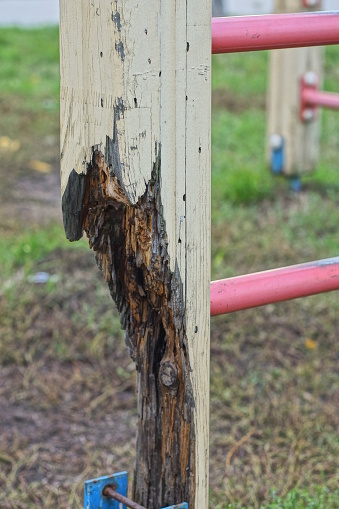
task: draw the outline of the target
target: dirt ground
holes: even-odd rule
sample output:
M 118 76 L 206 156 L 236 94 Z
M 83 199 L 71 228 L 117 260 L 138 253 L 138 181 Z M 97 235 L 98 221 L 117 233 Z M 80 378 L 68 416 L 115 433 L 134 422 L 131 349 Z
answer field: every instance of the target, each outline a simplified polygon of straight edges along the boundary
M 3 283 L 11 292 L 0 292 L 0 423 L 0 508 L 7 509 L 52 508 L 79 508 L 83 506 L 82 493 L 84 480 L 126 469 L 133 476 L 136 412 L 134 367 L 125 348 L 117 314 L 89 249 L 60 249 L 52 251 L 33 266 L 32 274 L 44 271 L 55 277 L 47 284 L 36 284 L 18 269 L 11 280 Z M 268 500 L 274 487 L 282 496 L 295 486 L 327 485 L 331 490 L 339 486 L 338 404 L 338 298 L 333 294 L 222 317 L 212 321 L 211 368 L 211 507 L 228 502 L 253 508 Z M 60 223 L 59 171 L 57 138 L 43 137 L 30 145 L 30 153 L 45 155 L 52 169 L 46 174 L 30 169 L 27 157 L 3 154 L 1 161 L 1 235 L 14 235 L 33 227 L 41 228 L 54 222 Z M 281 256 L 295 256 L 274 237 L 270 246 L 256 245 L 252 253 L 236 240 L 245 236 L 228 227 L 214 227 L 214 250 L 226 242 L 233 243 L 229 254 L 238 273 L 248 272 L 251 264 L 264 265 L 265 257 L 278 266 Z M 258 213 L 260 226 L 263 230 L 279 204 L 268 201 L 259 206 Z M 302 197 L 281 197 L 276 200 L 292 200 L 294 208 L 304 207 L 307 193 Z M 259 225 L 245 223 L 243 231 L 250 241 Z

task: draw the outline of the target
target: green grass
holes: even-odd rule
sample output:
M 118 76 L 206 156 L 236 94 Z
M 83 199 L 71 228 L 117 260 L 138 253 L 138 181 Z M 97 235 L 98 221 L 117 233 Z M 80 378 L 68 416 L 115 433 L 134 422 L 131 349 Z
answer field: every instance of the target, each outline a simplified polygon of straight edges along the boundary
M 50 27 L 33 30 L 25 30 L 17 28 L 0 28 L 0 60 L 1 64 L 0 83 L 0 93 L 3 99 L 14 96 L 19 100 L 24 101 L 26 111 L 32 109 L 36 111 L 43 109 L 57 111 L 59 107 L 59 48 L 57 43 L 58 27 Z
M 267 82 L 268 52 L 256 52 L 248 54 L 217 55 L 213 57 L 212 78 L 212 92 L 218 105 L 212 112 L 212 207 L 217 216 L 221 201 L 226 199 L 236 204 L 255 203 L 275 195 L 281 191 L 281 179 L 270 175 L 265 158 L 265 97 Z M 315 171 L 302 177 L 304 185 L 331 196 L 335 200 L 339 200 L 339 185 L 337 160 L 339 149 L 339 128 L 337 112 L 325 110 L 322 113 L 321 156 Z M 338 47 L 326 47 L 324 90 L 339 92 L 338 82 L 338 62 L 339 56 Z M 222 106 L 223 94 L 227 96 L 224 110 Z M 234 103 L 239 105 L 234 109 Z
M 246 204 L 258 202 L 272 193 L 274 185 L 273 179 L 267 170 L 264 158 L 265 123 L 265 113 L 263 108 L 257 108 L 257 103 L 261 100 L 266 89 L 267 61 L 267 53 L 262 52 L 242 55 L 238 54 L 222 55 L 213 57 L 212 90 L 214 95 L 228 92 L 227 101 L 235 104 L 239 103 L 239 107 L 235 107 L 235 111 L 228 111 L 227 105 L 216 108 L 212 111 L 212 210 L 218 210 L 221 202 L 227 200 L 233 203 Z M 242 106 L 242 99 L 246 99 L 246 103 Z
M 265 116 L 263 111 L 253 110 L 245 111 L 240 114 L 230 113 L 225 110 L 220 110 L 212 112 L 212 203 L 213 211 L 218 210 L 221 203 L 226 200 L 235 204 L 248 204 L 257 202 L 271 195 L 274 188 L 274 180 L 267 170 L 263 157 L 265 133 Z
M 7 182 L 12 174 L 23 173 L 25 166 L 30 159 L 38 159 L 48 162 L 52 162 L 52 155 L 58 161 L 58 153 L 57 144 L 59 136 L 59 97 L 60 81 L 58 31 L 58 27 L 48 27 L 34 30 L 14 28 L 0 28 L 0 137 L 5 136 L 20 142 L 21 149 L 14 154 L 1 152 L 3 163 L 7 168 L 7 172 L 3 177 L 2 185 L 7 187 Z
M 273 501 L 268 505 L 263 507 L 263 509 L 335 509 L 338 507 L 339 499 L 339 489 L 331 493 L 328 489 L 319 487 L 321 488 L 316 488 L 316 492 L 314 495 L 310 495 L 307 490 L 292 490 L 284 499 L 275 496 Z
M 30 272 L 37 263 L 44 259 L 47 255 L 55 250 L 85 249 L 85 242 L 73 243 L 68 242 L 65 237 L 64 231 L 61 225 L 54 223 L 46 227 L 27 230 L 23 233 L 16 235 L 4 236 L 0 237 L 0 252 L 1 280 L 11 276 L 18 268 L 26 274 Z
M 272 496 L 272 501 L 267 505 L 262 505 L 261 509 L 338 509 L 339 494 L 339 490 L 335 490 L 334 492 L 330 492 L 327 488 L 317 487 L 314 495 L 310 495 L 308 491 L 295 489 L 288 493 L 286 497 L 282 498 L 273 493 Z M 232 505 L 225 506 L 219 505 L 214 509 L 237 509 Z M 246 509 L 244 506 L 240 509 Z
M 314 495 L 310 495 L 307 490 L 293 490 L 283 499 L 278 496 L 273 496 L 273 501 L 268 505 L 262 506 L 262 509 L 335 509 L 338 507 L 339 497 L 339 489 L 332 492 L 325 488 L 319 487 L 315 487 L 316 491 Z
M 213 56 L 213 63 L 212 90 L 226 88 L 236 96 L 245 97 L 254 99 L 265 94 L 266 90 L 267 69 L 268 53 L 264 51 L 263 52 L 243 53 L 238 53 L 223 55 Z
M 331 493 L 328 489 L 319 487 L 320 488 L 316 488 L 316 495 L 310 495 L 307 490 L 293 490 L 284 498 L 274 495 L 272 497 L 272 501 L 267 505 L 261 506 L 261 509 L 338 509 L 339 489 Z M 235 506 L 229 505 L 226 509 L 235 509 Z M 216 509 L 220 509 L 218 505 Z M 245 507 L 240 509 L 246 509 Z

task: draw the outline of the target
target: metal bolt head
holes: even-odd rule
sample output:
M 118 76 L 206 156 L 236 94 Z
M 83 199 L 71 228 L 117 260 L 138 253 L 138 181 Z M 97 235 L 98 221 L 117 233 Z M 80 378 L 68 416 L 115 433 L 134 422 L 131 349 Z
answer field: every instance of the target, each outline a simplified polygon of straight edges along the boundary
M 315 72 L 311 71 L 307 71 L 303 77 L 304 84 L 310 86 L 314 86 L 318 84 L 318 78 Z
M 309 108 L 305 108 L 302 112 L 302 120 L 306 122 L 308 122 L 312 121 L 315 117 L 315 113 L 313 109 Z
M 169 388 L 176 388 L 178 384 L 178 375 L 177 368 L 174 363 L 169 362 L 165 362 L 161 364 L 160 369 L 160 378 L 163 385 Z
M 277 134 L 272 134 L 270 137 L 270 146 L 272 150 L 277 150 L 281 148 L 283 144 L 283 138 L 281 135 Z

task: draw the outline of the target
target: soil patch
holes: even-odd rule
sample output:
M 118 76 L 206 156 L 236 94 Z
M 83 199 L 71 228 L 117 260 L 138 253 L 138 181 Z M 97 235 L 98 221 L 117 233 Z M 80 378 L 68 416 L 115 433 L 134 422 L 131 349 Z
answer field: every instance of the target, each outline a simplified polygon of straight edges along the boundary
M 257 109 L 265 109 L 266 105 L 265 99 L 262 95 L 254 96 L 240 96 L 233 93 L 226 89 L 214 89 L 212 92 L 212 104 L 213 108 L 220 109 L 225 109 L 233 113 L 237 113 L 248 110 L 252 108 Z

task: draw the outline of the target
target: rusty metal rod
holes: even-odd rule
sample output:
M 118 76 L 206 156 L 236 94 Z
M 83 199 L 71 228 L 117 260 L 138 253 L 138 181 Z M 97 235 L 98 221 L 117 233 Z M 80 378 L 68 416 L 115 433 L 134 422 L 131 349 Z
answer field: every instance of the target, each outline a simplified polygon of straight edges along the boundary
M 146 508 L 131 500 L 115 491 L 112 487 L 108 485 L 109 486 L 105 486 L 102 492 L 103 496 L 108 497 L 106 498 L 111 498 L 120 502 L 131 509 L 146 509 Z
M 251 308 L 331 291 L 339 290 L 339 257 L 333 258 L 255 273 L 212 282 L 210 287 L 211 299 L 211 315 L 213 316 Z
M 220 18 L 212 18 L 212 53 L 224 53 L 241 52 L 287 48 L 339 44 L 339 11 L 323 12 L 279 14 L 248 16 L 235 16 Z

